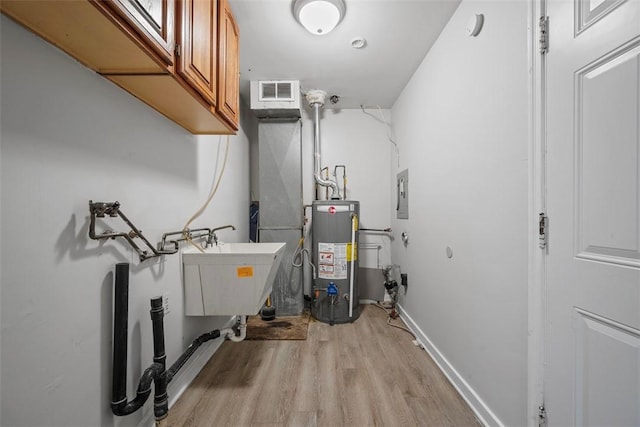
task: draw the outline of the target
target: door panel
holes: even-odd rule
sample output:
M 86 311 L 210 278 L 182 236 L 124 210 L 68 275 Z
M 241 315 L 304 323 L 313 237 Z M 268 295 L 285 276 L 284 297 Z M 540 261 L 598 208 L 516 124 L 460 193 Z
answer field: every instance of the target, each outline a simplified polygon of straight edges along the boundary
M 217 106 L 218 97 L 217 86 L 218 77 L 217 72 L 218 42 L 217 26 L 218 0 L 185 0 L 180 2 L 182 6 L 180 38 L 179 43 L 181 49 L 178 72 L 203 98 L 213 106 Z
M 576 9 L 575 14 L 576 18 L 575 20 L 576 34 L 578 34 L 599 20 L 603 18 L 626 0 L 580 0 L 575 2 Z
M 220 34 L 222 38 L 220 41 L 220 58 L 219 67 L 220 85 L 219 89 L 220 97 L 220 101 L 219 112 L 234 128 L 238 128 L 239 118 L 239 30 L 232 13 L 227 0 L 220 0 Z
M 549 0 L 547 4 L 550 26 L 549 32 L 550 48 L 546 56 L 546 201 L 549 220 L 548 249 L 546 258 L 545 347 L 544 387 L 547 418 L 550 426 L 587 425 L 640 425 L 640 206 L 640 0 Z
M 630 426 L 637 425 L 640 418 L 640 391 L 638 374 L 640 361 L 640 335 L 637 330 L 580 309 L 575 309 L 574 320 L 576 335 L 575 369 L 576 373 L 576 425 L 609 426 Z M 622 366 L 628 369 L 618 369 Z M 611 399 L 612 394 L 617 399 Z
M 639 143 L 637 119 L 640 115 L 640 83 L 638 79 L 640 62 L 640 38 L 598 60 L 577 72 L 576 79 L 576 171 L 576 188 L 577 216 L 576 220 L 577 256 L 581 258 L 638 267 L 640 263 L 640 185 L 637 178 L 640 147 Z

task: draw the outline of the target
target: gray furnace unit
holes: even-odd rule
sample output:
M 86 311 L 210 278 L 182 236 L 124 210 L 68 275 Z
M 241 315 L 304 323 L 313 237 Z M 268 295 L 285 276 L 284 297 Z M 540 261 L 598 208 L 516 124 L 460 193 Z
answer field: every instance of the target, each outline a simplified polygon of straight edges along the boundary
M 312 230 L 313 234 L 313 257 L 317 270 L 317 278 L 314 285 L 311 307 L 311 313 L 317 319 L 328 324 L 353 322 L 360 316 L 358 283 L 357 279 L 358 269 L 358 240 L 359 202 L 346 200 L 325 200 L 313 202 Z
M 259 190 L 259 242 L 286 242 L 285 252 L 273 285 L 271 296 L 277 315 L 299 315 L 304 309 L 302 269 L 292 267 L 292 259 L 302 236 L 303 218 L 302 184 L 301 129 L 301 121 L 296 118 L 291 119 L 261 119 L 258 124 Z

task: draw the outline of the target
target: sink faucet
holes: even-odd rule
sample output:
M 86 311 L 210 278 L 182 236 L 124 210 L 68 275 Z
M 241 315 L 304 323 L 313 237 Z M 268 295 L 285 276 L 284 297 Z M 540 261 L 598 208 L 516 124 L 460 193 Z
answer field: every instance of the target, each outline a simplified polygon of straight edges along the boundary
M 223 229 L 230 228 L 235 231 L 235 227 L 232 225 L 224 225 L 226 226 L 217 227 L 212 229 L 209 234 L 206 245 L 209 247 L 213 246 L 213 242 L 217 247 L 218 243 L 218 239 L 217 236 L 215 232 Z

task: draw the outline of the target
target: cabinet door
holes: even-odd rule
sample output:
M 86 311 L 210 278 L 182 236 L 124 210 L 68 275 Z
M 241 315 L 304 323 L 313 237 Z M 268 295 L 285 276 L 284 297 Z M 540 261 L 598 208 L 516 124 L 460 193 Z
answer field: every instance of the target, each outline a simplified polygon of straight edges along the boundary
M 161 58 L 168 65 L 173 65 L 174 61 L 175 37 L 175 0 L 106 0 L 106 4 L 128 23 Z
M 208 102 L 213 106 L 217 106 L 218 95 L 217 91 L 218 69 L 217 63 L 218 51 L 218 35 L 217 31 L 218 19 L 218 0 L 182 0 L 180 9 L 181 15 L 180 19 L 181 27 L 179 33 L 179 48 L 178 74 Z
M 219 29 L 220 39 L 219 72 L 219 90 L 220 100 L 218 110 L 220 115 L 224 117 L 236 130 L 238 128 L 239 116 L 239 30 L 227 0 L 220 0 L 220 18 Z

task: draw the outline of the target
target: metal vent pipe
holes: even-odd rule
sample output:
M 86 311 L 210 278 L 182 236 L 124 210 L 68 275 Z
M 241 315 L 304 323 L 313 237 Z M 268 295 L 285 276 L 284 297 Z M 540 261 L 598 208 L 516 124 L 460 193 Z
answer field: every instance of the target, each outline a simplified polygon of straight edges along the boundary
M 324 105 L 327 94 L 321 90 L 311 90 L 305 95 L 306 99 L 314 113 L 314 175 L 316 183 L 321 186 L 332 188 L 332 194 L 331 199 L 341 199 L 340 192 L 337 183 L 329 179 L 323 179 L 321 175 L 320 133 L 320 110 Z

